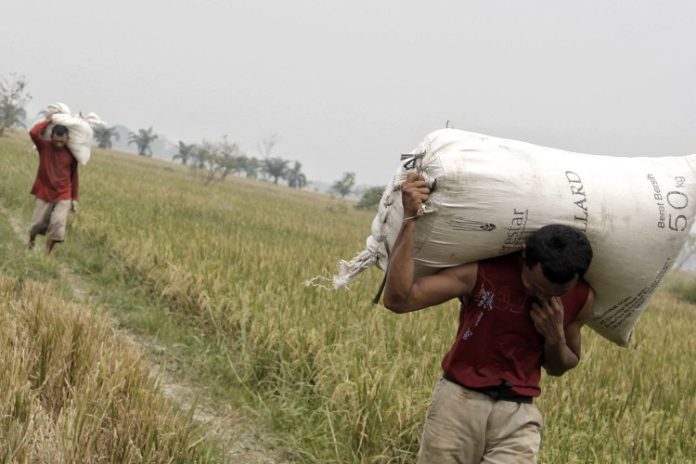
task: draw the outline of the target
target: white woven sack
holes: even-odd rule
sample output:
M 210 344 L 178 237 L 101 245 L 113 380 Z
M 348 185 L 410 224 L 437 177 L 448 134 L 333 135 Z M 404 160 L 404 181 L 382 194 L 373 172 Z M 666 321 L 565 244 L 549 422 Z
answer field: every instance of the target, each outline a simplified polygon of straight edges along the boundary
M 55 103 L 48 106 L 42 113 L 51 118 L 51 122 L 44 132 L 44 136 L 48 138 L 54 125 L 59 124 L 68 127 L 69 136 L 67 145 L 73 155 L 81 165 L 86 165 L 90 158 L 93 135 L 93 127 L 105 124 L 95 113 L 90 113 L 84 117 L 80 112 L 78 115 L 71 115 L 69 107 L 62 103 Z
M 602 336 L 622 346 L 629 344 L 632 329 L 653 293 L 679 253 L 692 226 L 696 212 L 696 156 L 649 158 L 612 157 L 581 154 L 451 129 L 444 129 L 432 133 L 413 151 L 409 161 L 399 169 L 385 191 L 365 250 L 349 262 L 341 261 L 334 282 L 335 288 L 347 284 L 361 271 L 374 264 L 386 270 L 389 251 L 399 231 L 403 215 L 399 186 L 410 169 L 419 169 L 433 190 L 417 224 L 414 251 L 417 276 L 427 275 L 443 268 L 518 251 L 530 233 L 551 222 L 574 226 L 586 232 L 594 250 L 594 260 L 585 278 L 595 291 L 594 315 L 589 325 Z

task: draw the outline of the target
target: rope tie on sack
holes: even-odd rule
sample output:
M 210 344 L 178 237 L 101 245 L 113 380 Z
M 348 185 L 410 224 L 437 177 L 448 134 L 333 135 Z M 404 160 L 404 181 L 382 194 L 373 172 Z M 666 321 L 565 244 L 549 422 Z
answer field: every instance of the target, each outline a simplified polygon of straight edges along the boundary
M 390 215 L 394 215 L 392 207 L 397 200 L 395 195 L 401 195 L 401 185 L 410 170 L 423 174 L 427 151 L 423 150 L 416 153 L 400 154 L 401 164 L 401 169 L 395 174 L 383 193 L 379 210 L 373 224 L 373 233 L 368 237 L 365 249 L 349 261 L 343 260 L 338 261 L 338 273 L 331 278 L 334 290 L 346 286 L 361 272 L 374 265 L 384 264 L 388 262 L 390 252 L 387 240 L 387 225 Z M 386 265 L 380 265 L 385 271 L 385 275 L 373 303 L 378 303 L 386 283 Z M 424 205 L 418 212 L 418 216 L 432 211 L 428 205 Z M 306 285 L 319 286 L 315 278 L 305 282 Z M 429 180 L 425 176 L 432 192 L 435 186 L 434 180 Z M 402 220 L 415 219 L 414 217 L 402 219 Z
M 407 161 L 402 165 L 405 170 L 411 170 L 415 169 L 418 173 L 422 173 L 422 165 L 426 152 L 423 152 L 415 154 L 401 154 L 401 161 Z

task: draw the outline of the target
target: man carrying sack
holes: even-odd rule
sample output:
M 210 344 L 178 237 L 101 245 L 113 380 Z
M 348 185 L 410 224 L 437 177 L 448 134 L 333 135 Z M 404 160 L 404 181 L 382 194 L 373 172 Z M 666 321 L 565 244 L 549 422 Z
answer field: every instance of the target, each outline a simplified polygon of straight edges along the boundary
M 36 198 L 35 208 L 29 235 L 29 249 L 34 248 L 36 235 L 46 235 L 46 255 L 50 254 L 56 243 L 64 241 L 68 211 L 77 212 L 79 198 L 78 193 L 78 166 L 77 161 L 67 146 L 69 136 L 67 127 L 62 125 L 54 125 L 51 131 L 50 140 L 46 140 L 40 135 L 51 122 L 50 117 L 34 125 L 29 134 L 39 153 L 39 164 L 37 174 L 31 192 Z
M 436 386 L 424 426 L 419 458 L 422 464 L 462 464 L 467 463 L 512 464 L 536 462 L 541 440 L 542 417 L 532 400 L 540 394 L 539 384 L 542 366 L 549 375 L 559 376 L 579 364 L 581 351 L 581 328 L 592 314 L 593 292 L 583 277 L 592 259 L 592 249 L 584 233 L 574 228 L 562 225 L 547 225 L 530 235 L 520 252 L 443 269 L 435 274 L 419 278 L 415 276 L 413 254 L 415 229 L 421 207 L 429 198 L 430 191 L 421 175 L 411 172 L 401 186 L 404 218 L 389 260 L 383 304 L 395 313 L 405 313 L 433 306 L 455 298 L 462 302 L 456 340 L 442 362 L 443 374 Z

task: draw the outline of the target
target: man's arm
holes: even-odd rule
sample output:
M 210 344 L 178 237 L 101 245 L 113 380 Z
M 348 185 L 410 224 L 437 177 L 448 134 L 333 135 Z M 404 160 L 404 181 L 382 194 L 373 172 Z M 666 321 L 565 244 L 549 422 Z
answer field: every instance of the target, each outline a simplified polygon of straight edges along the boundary
M 475 285 L 477 269 L 476 263 L 457 266 L 443 270 L 434 275 L 415 279 L 413 256 L 414 237 L 418 211 L 422 203 L 427 201 L 430 192 L 421 175 L 411 173 L 402 185 L 402 197 L 405 217 L 389 258 L 383 302 L 384 306 L 396 313 L 405 313 L 442 303 L 456 297 L 469 294 Z
M 531 315 L 536 328 L 545 337 L 543 366 L 548 374 L 554 376 L 560 376 L 569 370 L 577 366 L 581 357 L 581 328 L 591 316 L 594 297 L 594 292 L 590 289 L 585 303 L 580 311 L 567 327 L 563 328 L 563 306 L 559 297 L 553 297 L 546 303 L 533 305 Z
M 39 148 L 46 144 L 46 140 L 43 139 L 40 134 L 50 123 L 50 119 L 45 119 L 47 120 L 41 121 L 34 125 L 30 131 L 30 136 L 36 147 Z

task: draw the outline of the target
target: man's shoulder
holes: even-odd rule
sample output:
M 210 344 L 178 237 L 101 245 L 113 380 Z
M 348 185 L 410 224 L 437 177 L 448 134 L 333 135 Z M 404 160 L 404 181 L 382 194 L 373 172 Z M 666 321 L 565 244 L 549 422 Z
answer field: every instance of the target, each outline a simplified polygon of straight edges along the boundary
M 591 306 L 594 299 L 594 295 L 591 286 L 583 279 L 579 279 L 578 281 L 571 291 L 562 297 L 565 307 L 574 308 L 574 312 L 578 312 L 589 302 Z
M 494 257 L 493 257 L 478 261 L 478 266 L 480 270 L 487 271 L 495 271 L 496 273 L 508 271 L 511 272 L 519 272 L 521 268 L 521 252 L 517 252 Z
M 592 288 L 587 281 L 583 279 L 579 279 L 573 288 L 570 292 L 570 294 L 579 295 L 581 296 L 583 301 L 587 298 L 588 294 L 592 292 Z
M 464 276 L 476 275 L 479 266 L 479 262 L 472 262 L 470 263 L 465 263 L 453 266 L 448 268 L 442 269 L 439 273 L 445 272 L 451 275 Z

